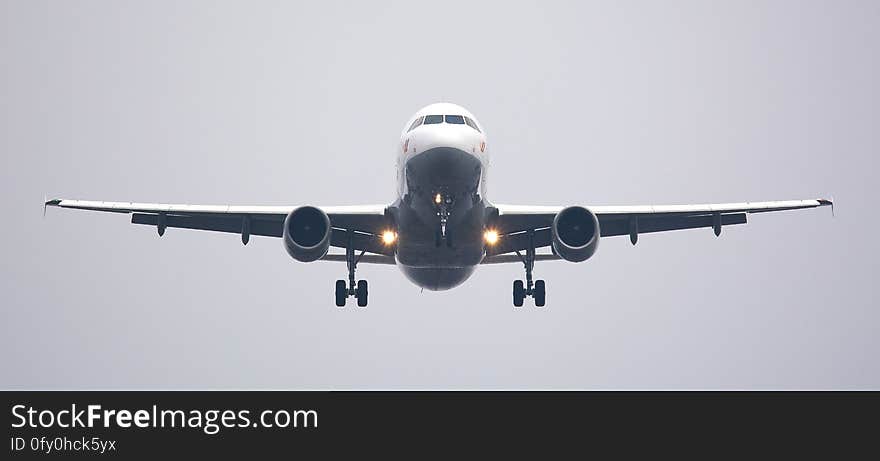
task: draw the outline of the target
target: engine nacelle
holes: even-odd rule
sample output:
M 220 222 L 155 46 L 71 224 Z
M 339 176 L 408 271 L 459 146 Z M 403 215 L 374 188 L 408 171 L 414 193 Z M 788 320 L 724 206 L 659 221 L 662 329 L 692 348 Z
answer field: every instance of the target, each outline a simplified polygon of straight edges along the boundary
M 294 210 L 285 218 L 283 232 L 283 241 L 288 254 L 298 261 L 305 262 L 311 262 L 319 259 L 326 255 L 330 246 L 330 239 L 332 231 L 329 217 L 324 211 L 312 206 L 302 206 Z
M 560 211 L 555 217 L 552 224 L 552 248 L 555 253 L 565 260 L 572 262 L 582 262 L 591 257 L 597 249 L 600 236 L 600 227 L 596 215 L 586 208 L 578 206 L 571 206 Z

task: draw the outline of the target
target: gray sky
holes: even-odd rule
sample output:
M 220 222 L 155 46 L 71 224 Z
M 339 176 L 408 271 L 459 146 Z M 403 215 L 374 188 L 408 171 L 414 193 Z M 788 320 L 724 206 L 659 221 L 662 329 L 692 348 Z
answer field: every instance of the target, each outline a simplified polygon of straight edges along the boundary
M 1 388 L 880 388 L 878 325 L 876 177 L 880 152 L 880 3 L 874 1 L 702 2 L 367 2 L 56 2 L 3 0 L 0 15 L 2 102 L 2 316 L 0 327 Z M 244 248 L 236 235 L 170 229 L 161 240 L 153 228 L 130 225 L 126 216 L 52 209 L 41 218 L 42 194 L 69 198 L 182 203 L 334 205 L 393 201 L 395 145 L 404 122 L 419 107 L 442 99 L 473 110 L 487 130 L 493 155 L 488 197 L 496 202 L 557 205 L 688 203 L 835 197 L 836 218 L 827 209 L 752 216 L 748 225 L 726 228 L 720 240 L 708 229 L 642 236 L 634 248 L 625 237 L 603 240 L 596 255 L 586 263 L 539 262 L 535 277 L 547 279 L 548 309 L 512 309 L 511 281 L 523 277 L 521 265 L 483 267 L 457 290 L 422 293 L 393 267 L 362 266 L 358 274 L 370 281 L 370 308 L 335 309 L 332 283 L 345 275 L 344 264 L 293 262 L 277 239 L 256 237 Z

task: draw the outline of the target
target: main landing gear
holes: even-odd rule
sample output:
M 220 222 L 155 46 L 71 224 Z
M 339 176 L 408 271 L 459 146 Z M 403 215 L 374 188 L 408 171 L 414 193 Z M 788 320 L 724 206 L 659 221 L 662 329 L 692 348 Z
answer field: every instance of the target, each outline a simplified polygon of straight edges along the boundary
M 366 251 L 361 251 L 359 255 L 355 256 L 355 251 L 352 244 L 353 231 L 348 230 L 348 244 L 346 250 L 346 263 L 348 271 L 348 285 L 345 280 L 337 280 L 335 286 L 335 299 L 337 307 L 344 307 L 349 296 L 356 297 L 358 307 L 366 307 L 368 302 L 368 282 L 364 280 L 355 281 L 355 272 L 357 263 Z
M 528 231 L 529 245 L 524 256 L 519 251 L 515 251 L 524 264 L 526 273 L 526 281 L 525 286 L 522 280 L 515 280 L 513 283 L 513 303 L 515 307 L 522 307 L 527 296 L 533 297 L 536 306 L 541 307 L 545 306 L 546 298 L 546 285 L 544 280 L 538 280 L 533 283 L 532 272 L 534 267 L 535 259 L 534 230 Z

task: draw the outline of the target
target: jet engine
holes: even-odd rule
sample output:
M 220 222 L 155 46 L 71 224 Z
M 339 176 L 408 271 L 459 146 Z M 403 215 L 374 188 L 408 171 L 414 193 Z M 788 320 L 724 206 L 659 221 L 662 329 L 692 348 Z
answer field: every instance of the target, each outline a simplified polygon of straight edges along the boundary
M 311 262 L 319 259 L 326 255 L 330 246 L 330 239 L 332 230 L 330 220 L 327 214 L 318 208 L 311 206 L 302 206 L 294 210 L 285 218 L 283 230 L 283 239 L 286 251 L 297 261 L 306 262 Z
M 565 260 L 572 262 L 581 262 L 586 260 L 594 254 L 598 246 L 600 231 L 599 223 L 596 215 L 586 208 L 578 206 L 571 206 L 560 211 L 555 217 L 552 224 L 552 248 L 555 253 Z

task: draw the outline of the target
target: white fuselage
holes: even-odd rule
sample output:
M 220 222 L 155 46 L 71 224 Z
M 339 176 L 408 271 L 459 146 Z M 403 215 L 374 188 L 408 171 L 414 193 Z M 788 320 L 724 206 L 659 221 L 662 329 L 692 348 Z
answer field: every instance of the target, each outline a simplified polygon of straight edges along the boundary
M 470 276 L 485 254 L 483 235 L 486 219 L 486 180 L 489 163 L 489 156 L 485 133 L 473 115 L 462 107 L 447 102 L 426 106 L 411 117 L 404 128 L 399 142 L 397 160 L 397 199 L 396 203 L 398 235 L 396 258 L 399 266 L 410 280 L 422 287 L 434 290 L 449 289 L 461 283 Z
M 442 147 L 454 148 L 471 154 L 478 159 L 482 166 L 482 175 L 480 183 L 480 193 L 484 199 L 486 195 L 486 175 L 489 165 L 489 150 L 485 132 L 477 120 L 469 111 L 462 107 L 451 103 L 435 103 L 422 108 L 411 117 L 407 122 L 400 137 L 397 153 L 397 186 L 398 198 L 403 198 L 407 191 L 407 187 L 404 174 L 407 161 L 420 153 L 433 148 Z M 431 115 L 449 115 L 465 117 L 473 122 L 476 128 L 467 124 L 437 123 L 424 124 L 424 119 L 418 126 L 411 129 L 415 121 Z

